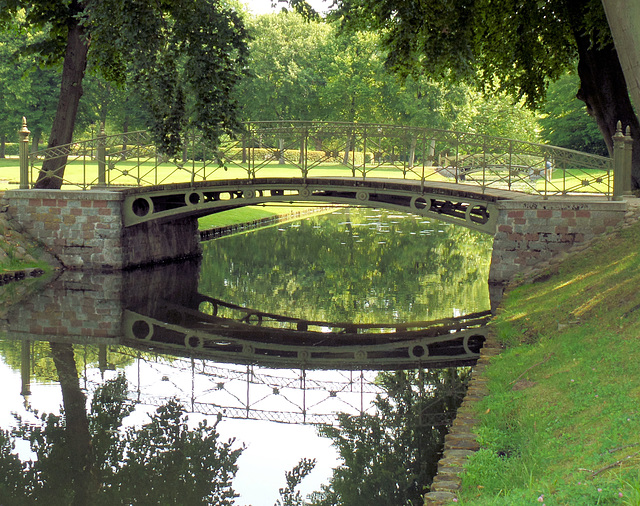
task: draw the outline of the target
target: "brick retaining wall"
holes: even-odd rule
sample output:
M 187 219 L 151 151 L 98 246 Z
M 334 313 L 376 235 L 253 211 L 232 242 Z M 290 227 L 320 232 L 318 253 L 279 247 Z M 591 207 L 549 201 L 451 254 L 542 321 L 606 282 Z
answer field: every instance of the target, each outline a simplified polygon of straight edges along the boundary
M 9 338 L 64 340 L 75 342 L 86 340 L 87 343 L 104 342 L 118 342 L 121 335 L 122 305 L 122 276 L 76 271 L 68 271 L 32 296 L 10 307 L 8 314 L 4 315 L 5 332 Z
M 498 203 L 499 213 L 494 241 L 489 278 L 490 283 L 505 284 L 520 272 L 548 259 L 561 252 L 566 251 L 576 244 L 585 243 L 619 224 L 624 218 L 627 207 L 627 202 L 604 201 L 582 202 L 573 197 L 562 200 L 549 201 L 517 200 L 502 201 Z

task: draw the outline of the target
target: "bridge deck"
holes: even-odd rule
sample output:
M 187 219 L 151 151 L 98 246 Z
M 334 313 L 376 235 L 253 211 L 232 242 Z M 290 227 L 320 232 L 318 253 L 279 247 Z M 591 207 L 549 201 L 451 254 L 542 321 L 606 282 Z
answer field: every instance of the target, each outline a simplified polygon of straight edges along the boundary
M 412 192 L 416 190 L 455 196 L 467 197 L 487 201 L 510 200 L 520 198 L 531 198 L 541 200 L 542 197 L 515 191 L 495 188 L 484 188 L 477 185 L 448 182 L 440 182 L 408 180 L 385 178 L 368 178 L 344 177 L 309 177 L 305 178 L 293 177 L 274 177 L 247 179 L 213 180 L 208 181 L 165 184 L 161 185 L 137 187 L 129 187 L 116 190 L 126 195 L 137 195 L 152 192 L 163 192 L 175 190 L 198 189 L 224 187 L 235 185 L 239 187 L 269 185 L 323 186 L 328 184 L 332 186 L 359 187 L 376 189 L 401 190 Z

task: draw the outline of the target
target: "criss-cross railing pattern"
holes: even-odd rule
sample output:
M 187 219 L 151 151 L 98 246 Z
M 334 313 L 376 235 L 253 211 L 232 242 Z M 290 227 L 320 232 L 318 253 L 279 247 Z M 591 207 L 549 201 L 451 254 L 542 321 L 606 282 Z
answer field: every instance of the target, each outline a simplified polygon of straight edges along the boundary
M 499 188 L 546 196 L 573 194 L 613 196 L 614 159 L 547 145 L 476 134 L 427 128 L 351 123 L 290 121 L 246 123 L 243 132 L 234 138 L 227 137 L 217 146 L 211 146 L 196 134 L 185 135 L 181 156 L 168 157 L 155 147 L 148 132 L 140 131 L 112 135 L 100 134 L 97 138 L 31 153 L 28 160 L 29 170 L 28 181 L 21 181 L 21 187 L 31 188 L 46 159 L 59 159 L 66 165 L 62 187 L 86 189 L 105 186 L 143 186 L 225 179 L 255 178 L 268 176 L 295 177 L 341 176 L 360 178 L 408 179 L 426 182 L 450 182 L 479 186 L 483 189 Z M 621 152 L 623 158 L 630 160 L 630 142 L 622 135 L 624 148 Z

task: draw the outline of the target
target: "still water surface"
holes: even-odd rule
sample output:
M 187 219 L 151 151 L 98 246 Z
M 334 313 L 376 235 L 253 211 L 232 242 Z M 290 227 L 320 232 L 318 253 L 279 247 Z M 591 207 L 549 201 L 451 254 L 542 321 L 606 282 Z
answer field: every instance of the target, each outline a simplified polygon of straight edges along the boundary
M 15 304 L 3 310 L 0 375 L 4 390 L 0 424 L 5 431 L 17 426 L 14 412 L 23 418 L 22 433 L 10 435 L 22 460 L 39 457 L 44 467 L 33 474 L 15 474 L 16 494 L 57 494 L 59 504 L 69 504 L 86 493 L 96 504 L 130 502 L 147 487 L 169 495 L 179 489 L 179 470 L 151 455 L 127 461 L 126 454 L 116 455 L 110 473 L 95 465 L 69 466 L 69 462 L 83 463 L 88 453 L 106 455 L 128 448 L 130 455 L 144 450 L 130 441 L 123 447 L 123 427 L 140 428 L 158 406 L 177 398 L 187 409 L 191 429 L 206 417 L 211 425 L 223 414 L 217 427 L 220 443 L 237 438 L 228 451 L 247 445 L 236 463 L 239 468 L 232 487 L 241 495 L 234 504 L 273 505 L 278 497 L 278 489 L 285 486 L 284 473 L 304 457 L 318 459 L 314 471 L 303 482 L 303 493 L 309 493 L 329 482 L 332 468 L 342 463 L 330 439 L 318 436 L 315 426 L 273 422 L 336 422 L 334 412 L 371 415 L 352 426 L 353 433 L 324 430 L 337 442 L 347 436 L 357 439 L 359 426 L 372 429 L 381 406 L 373 404 L 376 394 L 384 393 L 386 418 L 406 425 L 397 406 L 420 398 L 439 403 L 429 415 L 421 411 L 419 429 L 438 424 L 435 416 L 451 409 L 450 402 L 432 394 L 439 388 L 460 393 L 458 372 L 389 373 L 387 380 L 377 380 L 375 371 L 316 371 L 290 365 L 284 370 L 215 362 L 198 354 L 198 341 L 190 341 L 185 316 L 207 308 L 211 299 L 268 313 L 321 322 L 396 323 L 447 318 L 490 308 L 487 280 L 491 239 L 465 229 L 415 216 L 365 209 L 342 209 L 334 213 L 205 243 L 201 264 L 183 264 L 110 276 L 69 273 L 30 294 L 15 293 Z M 416 462 L 426 461 L 433 448 L 428 441 L 416 450 L 406 447 L 407 441 L 379 441 L 378 453 L 411 455 Z M 173 314 L 162 325 L 165 341 L 151 342 L 149 327 L 139 326 L 140 317 L 151 323 L 160 314 Z M 62 403 L 67 411 L 66 432 L 49 418 L 50 432 L 40 430 L 39 413 L 59 413 Z M 117 377 L 126 377 L 128 393 L 116 403 Z M 144 481 L 121 496 L 108 491 L 137 480 Z M 134 465 L 137 460 L 156 467 L 156 473 L 146 474 Z M 95 399 L 96 390 L 104 394 L 107 380 L 113 400 Z M 153 441 L 152 434 L 137 432 L 131 441 Z M 208 491 L 210 502 L 225 504 L 224 500 Z M 20 439 L 29 435 L 39 443 L 34 447 Z M 168 474 L 173 476 L 173 487 L 166 487 Z M 176 331 L 179 318 L 187 331 Z M 94 403 L 85 407 L 83 394 Z M 423 478 L 426 470 L 410 471 Z M 38 485 L 23 482 L 31 476 Z M 3 453 L 5 462 L 18 465 Z

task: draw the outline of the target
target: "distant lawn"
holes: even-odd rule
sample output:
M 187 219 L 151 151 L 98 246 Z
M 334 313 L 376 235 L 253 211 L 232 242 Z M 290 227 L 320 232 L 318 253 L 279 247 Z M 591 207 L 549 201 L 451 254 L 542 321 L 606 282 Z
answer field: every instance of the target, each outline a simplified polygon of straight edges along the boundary
M 251 222 L 265 218 L 288 215 L 300 211 L 308 211 L 314 209 L 320 209 L 316 206 L 306 206 L 303 204 L 295 204 L 291 206 L 273 206 L 269 205 L 259 206 L 248 206 L 221 212 L 200 218 L 199 221 L 199 229 L 204 230 L 231 225 Z
M 154 160 L 142 161 L 138 164 L 135 160 L 124 160 L 116 164 L 116 168 L 110 171 L 107 180 L 111 185 L 134 186 L 140 181 L 145 185 L 169 184 L 190 181 L 194 171 L 196 182 L 206 180 L 245 179 L 251 176 L 246 164 L 229 163 L 223 168 L 212 162 L 208 163 L 188 161 L 178 166 L 173 163 L 166 163 L 159 165 L 156 171 Z M 96 161 L 77 159 L 68 162 L 65 172 L 65 180 L 71 190 L 71 183 L 89 187 L 98 183 L 98 167 Z M 256 178 L 273 177 L 302 177 L 301 168 L 291 164 L 279 164 L 275 162 L 265 162 L 252 167 Z M 19 161 L 16 157 L 8 159 L 0 159 L 0 190 L 17 188 L 19 183 Z M 330 176 L 335 177 L 351 177 L 353 172 L 350 168 L 338 163 L 324 163 L 309 169 L 308 177 Z M 405 176 L 400 168 L 389 166 L 376 167 L 369 165 L 365 177 L 380 178 L 390 177 L 399 179 Z M 448 179 L 433 172 L 434 169 L 429 167 L 424 171 L 429 180 L 446 180 Z M 413 172 L 407 171 L 406 178 L 414 180 L 419 179 L 423 168 L 417 167 Z M 356 170 L 356 177 L 363 177 L 362 172 Z M 36 179 L 35 169 L 31 176 L 31 180 Z

